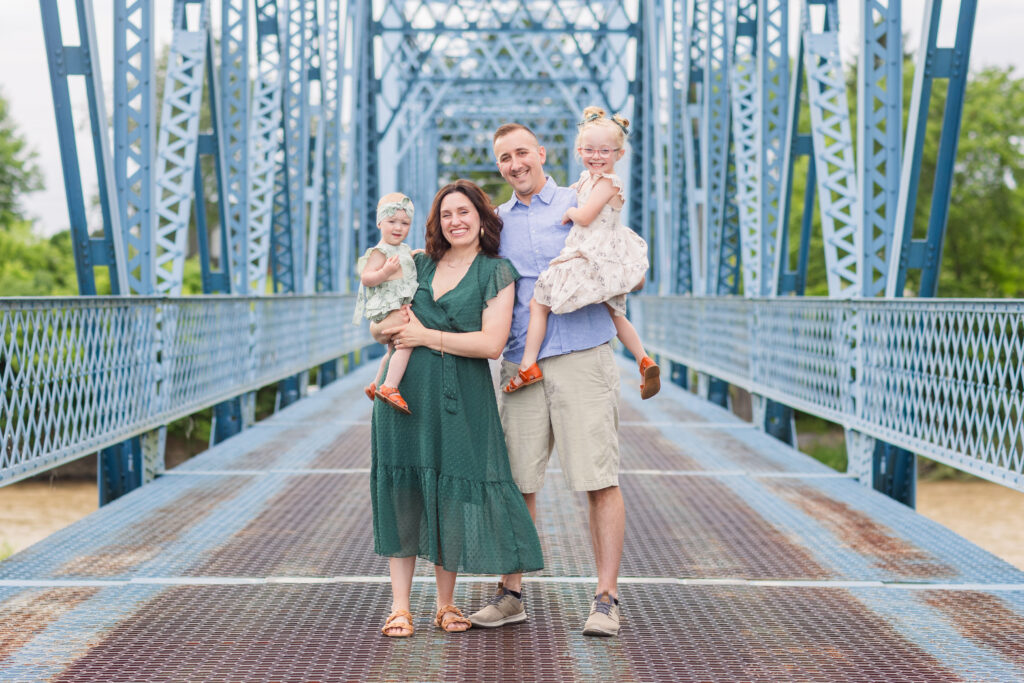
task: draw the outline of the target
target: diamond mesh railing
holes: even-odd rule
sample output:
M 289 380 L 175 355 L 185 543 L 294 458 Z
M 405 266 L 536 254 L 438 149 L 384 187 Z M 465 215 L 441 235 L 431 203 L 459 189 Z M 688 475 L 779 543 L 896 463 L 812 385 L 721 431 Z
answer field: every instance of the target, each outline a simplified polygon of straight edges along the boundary
M 143 298 L 97 297 L 0 300 L 0 486 L 96 451 L 238 395 L 344 355 L 372 343 L 365 326 L 351 326 L 354 297 L 343 295 L 312 296 Z
M 1023 301 L 918 299 L 888 300 L 835 300 L 806 297 L 763 299 L 759 298 L 634 297 L 633 311 L 646 346 L 652 352 L 737 385 L 749 391 L 993 481 L 1024 490 L 1024 305 Z

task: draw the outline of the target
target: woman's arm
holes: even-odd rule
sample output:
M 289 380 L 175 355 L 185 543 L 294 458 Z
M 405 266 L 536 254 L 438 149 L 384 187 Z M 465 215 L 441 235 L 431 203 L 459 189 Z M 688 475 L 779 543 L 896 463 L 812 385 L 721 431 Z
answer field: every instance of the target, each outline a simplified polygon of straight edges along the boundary
M 391 312 L 383 319 L 377 322 L 370 322 L 369 331 L 374 340 L 378 342 L 386 345 L 391 342 L 391 334 L 384 334 L 384 330 L 388 330 L 397 326 L 404 325 L 409 322 L 409 317 L 408 313 L 409 305 L 407 304 L 401 308 Z
M 567 223 L 572 222 L 581 226 L 588 226 L 597 216 L 603 207 L 617 195 L 618 191 L 609 178 L 601 178 L 595 186 L 587 201 L 583 206 L 571 208 L 564 214 L 562 222 Z
M 382 251 L 373 250 L 367 260 L 367 262 L 360 276 L 360 280 L 363 285 L 367 287 L 371 287 L 376 286 L 386 281 L 401 268 L 398 255 L 386 258 Z
M 396 343 L 396 348 L 411 348 L 417 346 L 425 346 L 432 349 L 465 357 L 498 359 L 507 342 L 510 329 L 515 294 L 513 282 L 501 290 L 495 297 L 488 301 L 482 313 L 482 327 L 480 331 L 459 333 L 445 332 L 424 327 L 410 310 L 410 319 L 407 325 L 383 329 L 382 333 L 392 338 Z

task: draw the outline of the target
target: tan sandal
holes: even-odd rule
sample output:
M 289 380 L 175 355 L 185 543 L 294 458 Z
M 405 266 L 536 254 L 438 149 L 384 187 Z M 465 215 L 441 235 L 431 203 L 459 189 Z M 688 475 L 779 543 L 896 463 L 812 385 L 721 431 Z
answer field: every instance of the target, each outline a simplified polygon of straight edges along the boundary
M 377 389 L 377 385 L 374 381 L 371 384 L 364 388 L 364 393 L 368 398 L 369 400 L 374 401 Z
M 653 359 L 648 356 L 644 356 L 639 363 L 639 369 L 642 376 L 641 391 L 641 396 L 642 400 L 649 399 L 658 393 L 660 389 L 660 369 Z
M 503 389 L 504 393 L 511 393 L 521 388 L 543 380 L 543 373 L 536 362 L 524 370 L 520 368 L 517 372 Z
M 388 617 L 381 631 L 386 637 L 409 637 L 413 635 L 414 631 L 413 620 L 411 614 L 406 610 L 400 609 L 392 612 Z M 392 623 L 401 618 L 407 619 L 408 624 L 398 623 Z M 389 630 L 398 630 L 398 632 L 389 632 Z
M 455 605 L 449 604 L 440 608 L 435 615 L 434 625 L 450 633 L 456 633 L 468 630 L 473 625 Z M 465 628 L 455 628 L 459 625 L 465 625 Z

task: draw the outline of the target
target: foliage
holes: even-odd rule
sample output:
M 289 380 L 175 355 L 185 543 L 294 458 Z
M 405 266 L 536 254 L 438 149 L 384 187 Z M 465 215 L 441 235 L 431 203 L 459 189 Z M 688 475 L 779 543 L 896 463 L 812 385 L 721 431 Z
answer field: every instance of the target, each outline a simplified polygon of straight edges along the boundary
M 40 238 L 32 233 L 31 222 L 16 220 L 5 224 L 0 232 L 0 292 L 5 296 L 76 296 L 78 289 L 71 245 L 70 234 L 66 231 L 47 239 Z
M 970 75 L 967 86 L 962 127 L 954 172 L 945 244 L 937 295 L 947 297 L 1024 297 L 1024 109 L 1024 79 L 1016 77 L 1013 67 L 985 69 Z M 922 238 L 926 234 L 948 82 L 936 80 L 929 110 L 914 223 L 914 238 Z M 808 265 L 807 295 L 828 295 L 822 230 L 816 197 Z M 791 263 L 795 263 L 806 182 L 807 159 L 802 158 L 796 162 L 791 200 L 790 225 L 792 240 L 790 246 Z M 909 113 L 914 67 L 909 55 L 904 60 L 904 132 Z M 848 69 L 848 102 L 851 107 L 851 125 L 856 137 L 856 65 Z M 800 120 L 800 131 L 810 131 L 810 119 L 805 95 Z M 905 294 L 916 295 L 919 277 L 911 270 Z
M 28 222 L 19 203 L 25 195 L 43 188 L 42 174 L 35 162 L 37 153 L 29 149 L 25 140 L 19 132 L 15 123 L 10 117 L 8 102 L 0 92 L 0 231 L 7 231 L 12 225 Z

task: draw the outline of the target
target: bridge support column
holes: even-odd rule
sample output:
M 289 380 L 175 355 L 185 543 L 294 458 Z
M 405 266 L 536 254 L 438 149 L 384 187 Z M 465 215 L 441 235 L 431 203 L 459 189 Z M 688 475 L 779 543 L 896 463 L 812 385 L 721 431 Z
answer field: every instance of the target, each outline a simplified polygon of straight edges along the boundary
M 873 457 L 872 475 L 874 488 L 884 493 L 890 497 L 912 508 L 916 507 L 916 478 L 917 458 L 916 454 L 888 443 L 880 441 L 876 441 Z
M 731 403 L 729 393 L 729 385 L 725 381 L 703 373 L 698 373 L 698 395 L 715 404 L 727 409 L 731 409 Z
M 689 371 L 687 366 L 671 361 L 670 360 L 669 366 L 670 376 L 670 380 L 677 385 L 685 389 L 689 389 Z
M 211 446 L 221 442 L 241 432 L 244 426 L 242 403 L 242 397 L 240 396 L 216 405 L 214 409 L 213 423 L 211 431 Z
M 338 377 L 338 367 L 339 361 L 335 359 L 319 366 L 317 381 L 318 386 L 322 388 L 335 381 Z
M 99 504 L 101 507 L 143 484 L 143 455 L 140 437 L 134 437 L 102 450 L 98 453 L 97 472 L 97 479 L 99 495 Z
M 758 427 L 770 435 L 794 448 L 797 448 L 797 437 L 794 413 L 792 408 L 783 404 L 775 402 L 756 394 L 751 394 L 753 413 L 753 421 Z
M 873 488 L 912 508 L 916 506 L 916 471 L 917 459 L 914 453 L 849 429 L 845 431 L 848 459 L 848 472 L 856 476 L 860 483 Z
M 308 372 L 301 372 L 301 373 L 285 378 L 278 383 L 278 390 L 275 411 L 282 409 L 301 399 L 305 395 L 308 384 Z

